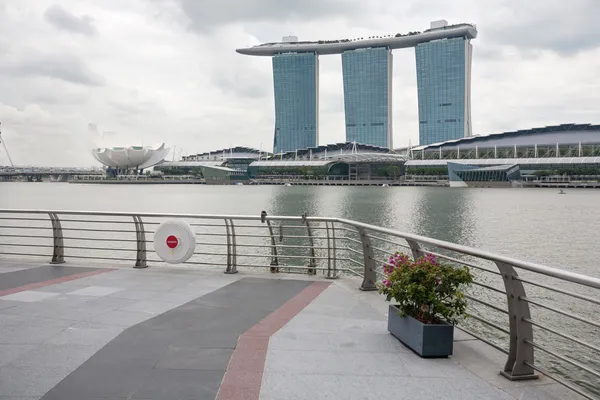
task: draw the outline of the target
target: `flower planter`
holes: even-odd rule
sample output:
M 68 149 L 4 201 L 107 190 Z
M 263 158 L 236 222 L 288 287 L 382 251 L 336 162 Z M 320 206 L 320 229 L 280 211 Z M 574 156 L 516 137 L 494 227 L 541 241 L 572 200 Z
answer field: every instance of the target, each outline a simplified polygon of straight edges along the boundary
M 394 305 L 390 305 L 388 319 L 388 331 L 403 343 L 423 358 L 446 357 L 453 354 L 453 340 L 454 326 L 449 324 L 425 324 L 418 320 L 407 315 L 400 317 L 398 308 Z

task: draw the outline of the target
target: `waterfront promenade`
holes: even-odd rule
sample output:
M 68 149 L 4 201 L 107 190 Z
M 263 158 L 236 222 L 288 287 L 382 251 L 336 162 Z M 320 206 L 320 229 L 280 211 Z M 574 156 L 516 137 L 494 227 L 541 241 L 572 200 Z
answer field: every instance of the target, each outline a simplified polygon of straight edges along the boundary
M 407 349 L 388 333 L 386 327 L 387 305 L 378 293 L 358 291 L 360 280 L 344 276 L 332 281 L 317 277 L 242 271 L 231 275 L 222 274 L 222 269 L 202 269 L 155 267 L 140 270 L 103 263 L 96 265 L 71 263 L 53 267 L 44 262 L 0 257 L 0 400 L 183 399 L 498 399 L 580 399 L 577 395 L 543 376 L 534 381 L 512 382 L 497 374 L 505 361 L 505 355 L 461 332 L 456 332 L 454 356 L 448 359 L 422 359 Z

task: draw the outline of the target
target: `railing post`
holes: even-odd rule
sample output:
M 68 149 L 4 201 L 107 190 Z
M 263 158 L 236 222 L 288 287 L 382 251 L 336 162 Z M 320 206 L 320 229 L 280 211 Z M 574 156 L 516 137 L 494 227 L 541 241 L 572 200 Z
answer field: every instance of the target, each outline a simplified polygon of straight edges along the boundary
M 366 291 L 370 291 L 377 290 L 376 281 L 377 281 L 376 266 L 374 259 L 374 253 L 373 251 L 370 237 L 367 234 L 365 229 L 359 227 L 358 230 L 360 237 L 362 245 L 364 264 L 364 278 L 359 290 Z
M 413 259 L 416 261 L 418 258 L 426 256 L 419 244 L 415 241 L 408 239 L 406 239 L 407 242 L 412 251 Z
M 524 363 L 534 365 L 534 349 L 533 345 L 527 342 L 533 342 L 533 326 L 525 321 L 531 318 L 528 303 L 520 299 L 526 296 L 522 282 L 515 279 L 518 275 L 513 266 L 500 262 L 495 262 L 501 272 L 507 296 L 509 319 L 510 338 L 509 347 L 509 355 L 503 371 L 500 374 L 510 380 L 526 380 L 538 378 L 533 368 Z
M 52 224 L 53 238 L 53 253 L 52 258 L 49 264 L 58 264 L 65 263 L 64 256 L 64 248 L 63 233 L 62 228 L 59 217 L 56 213 L 48 213 Z
M 270 221 L 266 219 L 267 215 L 267 211 L 261 211 L 261 222 L 266 223 L 268 228 L 270 237 L 271 245 L 271 254 L 272 256 L 270 264 L 270 273 L 278 273 L 279 271 L 278 255 L 277 250 L 275 238 L 272 226 Z
M 236 247 L 236 238 L 234 225 L 232 219 L 224 219 L 227 233 L 227 267 L 225 273 L 228 274 L 234 274 L 238 272 L 236 264 L 237 260 L 236 255 L 237 250 Z
M 314 245 L 314 241 L 311 227 L 309 222 L 307 219 L 307 214 L 305 211 L 302 215 L 302 222 L 306 225 L 308 237 L 310 248 L 310 255 L 308 268 L 307 273 L 310 275 L 316 275 L 316 257 Z
M 146 242 L 145 231 L 143 223 L 141 216 L 134 215 L 133 218 L 135 226 L 136 232 L 136 262 L 134 268 L 139 268 L 139 269 L 148 267 L 147 263 L 146 250 Z
M 326 279 L 337 279 L 337 268 L 336 261 L 337 255 L 335 231 L 335 226 L 334 222 L 326 222 L 327 243 L 328 261 L 328 267 L 327 272 Z M 330 223 L 331 225 L 331 236 L 330 233 Z

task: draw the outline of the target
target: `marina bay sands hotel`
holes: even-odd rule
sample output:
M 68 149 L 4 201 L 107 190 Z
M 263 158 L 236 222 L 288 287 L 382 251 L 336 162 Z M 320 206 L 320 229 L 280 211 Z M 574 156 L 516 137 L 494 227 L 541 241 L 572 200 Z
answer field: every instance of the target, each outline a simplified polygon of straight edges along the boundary
M 236 50 L 239 54 L 272 57 L 275 105 L 274 154 L 317 146 L 319 134 L 319 55 L 341 54 L 343 71 L 346 141 L 392 148 L 392 117 L 393 49 L 415 47 L 418 95 L 419 144 L 423 145 L 471 136 L 471 81 L 472 47 L 470 40 L 477 36 L 476 26 L 469 24 L 448 25 L 445 20 L 431 22 L 431 27 L 423 32 L 413 32 L 391 36 L 336 40 L 298 41 L 297 37 L 290 36 L 277 43 L 268 43 Z

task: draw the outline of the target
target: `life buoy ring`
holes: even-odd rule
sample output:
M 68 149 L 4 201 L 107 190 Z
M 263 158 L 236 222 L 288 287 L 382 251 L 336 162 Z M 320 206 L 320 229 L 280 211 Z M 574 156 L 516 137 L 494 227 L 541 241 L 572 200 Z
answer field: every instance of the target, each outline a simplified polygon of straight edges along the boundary
M 190 224 L 184 221 L 175 220 L 173 221 L 165 221 L 157 228 L 154 234 L 154 249 L 157 255 L 166 263 L 174 264 L 183 263 L 191 258 L 195 250 L 196 242 L 195 233 Z

